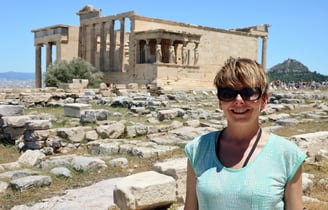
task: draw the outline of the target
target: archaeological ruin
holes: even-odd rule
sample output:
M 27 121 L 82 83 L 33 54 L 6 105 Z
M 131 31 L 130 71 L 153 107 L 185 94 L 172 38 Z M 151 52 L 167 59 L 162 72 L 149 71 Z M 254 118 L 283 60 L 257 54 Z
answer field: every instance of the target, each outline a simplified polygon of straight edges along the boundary
M 140 16 L 134 11 L 127 12 L 109 16 L 101 16 L 102 9 L 96 9 L 88 5 L 76 13 L 80 18 L 80 26 L 73 26 L 61 24 L 31 30 L 34 34 L 35 58 L 35 87 L 39 89 L 42 85 L 42 71 L 47 70 L 42 68 L 42 46 L 46 47 L 45 65 L 49 66 L 53 61 L 70 60 L 75 57 L 83 58 L 94 66 L 100 71 L 104 73 L 104 81 L 107 85 L 136 83 L 140 86 L 180 88 L 207 88 L 212 87 L 212 80 L 217 71 L 228 57 L 246 57 L 257 60 L 260 56 L 260 64 L 265 68 L 266 64 L 266 50 L 269 24 L 227 30 L 148 17 Z M 52 58 L 54 53 L 56 58 Z

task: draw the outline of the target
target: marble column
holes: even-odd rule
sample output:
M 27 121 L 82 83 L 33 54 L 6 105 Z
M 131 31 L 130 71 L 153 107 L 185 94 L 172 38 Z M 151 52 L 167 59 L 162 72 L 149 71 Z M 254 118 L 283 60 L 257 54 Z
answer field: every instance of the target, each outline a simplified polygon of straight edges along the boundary
M 262 58 L 261 56 L 262 62 L 261 60 L 262 69 L 263 67 L 265 71 L 266 69 L 266 59 L 267 43 L 267 37 L 262 37 Z
M 41 53 L 42 45 L 36 45 L 35 48 L 35 88 L 41 88 L 42 86 L 42 79 L 41 62 Z
M 46 72 L 48 69 L 48 67 L 51 63 L 52 65 L 52 43 L 50 42 L 49 41 L 46 45 Z
M 115 49 L 116 45 L 115 34 L 114 28 L 115 24 L 115 20 L 111 20 L 110 22 L 109 29 L 110 37 L 110 41 L 109 58 L 109 68 L 111 72 L 114 68 L 114 63 Z
M 90 43 L 91 48 L 89 52 L 90 54 L 90 63 L 94 66 L 95 66 L 95 62 L 96 48 L 97 43 L 96 34 L 96 24 L 92 24 L 91 31 Z
M 79 44 L 78 55 L 79 57 L 84 59 L 85 60 L 87 59 L 86 54 L 86 43 L 87 31 L 87 27 L 88 26 L 85 25 L 81 26 L 79 32 L 80 30 L 79 37 Z
M 125 55 L 124 57 L 125 51 L 124 52 L 125 48 L 124 44 L 125 40 L 125 18 L 121 18 L 123 19 L 120 19 L 120 42 L 119 59 L 119 68 L 123 73 L 124 69 L 124 63 Z
M 144 53 L 145 63 L 149 63 L 150 61 L 150 51 L 149 44 L 149 40 L 146 39 L 145 41 L 146 41 L 144 48 Z
M 56 61 L 60 61 L 62 57 L 61 54 L 61 41 L 59 40 L 57 41 L 56 42 Z
M 107 23 L 103 22 L 101 25 L 101 35 L 100 52 L 100 70 L 103 71 L 105 70 L 105 59 L 106 43 L 106 33 L 105 24 Z

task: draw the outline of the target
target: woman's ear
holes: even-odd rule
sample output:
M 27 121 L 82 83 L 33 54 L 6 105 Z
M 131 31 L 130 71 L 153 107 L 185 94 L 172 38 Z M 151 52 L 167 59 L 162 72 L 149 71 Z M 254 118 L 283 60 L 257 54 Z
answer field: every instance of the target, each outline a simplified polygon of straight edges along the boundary
M 261 111 L 265 109 L 268 102 L 268 96 L 266 95 L 262 97 Z

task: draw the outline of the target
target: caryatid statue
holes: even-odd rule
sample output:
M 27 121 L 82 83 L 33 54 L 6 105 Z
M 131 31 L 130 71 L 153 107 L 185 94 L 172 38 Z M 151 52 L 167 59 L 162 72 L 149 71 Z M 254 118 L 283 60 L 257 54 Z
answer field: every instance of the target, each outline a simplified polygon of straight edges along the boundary
M 170 46 L 169 49 L 169 63 L 176 63 L 176 57 L 175 53 L 174 46 Z
M 162 60 L 162 53 L 161 46 L 162 45 L 158 44 L 156 46 L 156 63 L 160 63 Z

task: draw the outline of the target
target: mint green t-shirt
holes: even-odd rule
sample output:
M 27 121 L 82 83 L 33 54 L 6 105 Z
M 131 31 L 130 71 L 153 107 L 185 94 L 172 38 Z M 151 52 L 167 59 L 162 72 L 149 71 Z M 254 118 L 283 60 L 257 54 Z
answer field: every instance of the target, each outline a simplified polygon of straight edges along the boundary
M 197 178 L 196 188 L 199 210 L 246 210 L 250 209 L 267 210 L 284 209 L 284 201 L 283 201 L 285 186 L 294 176 L 296 172 L 306 158 L 306 156 L 294 143 L 274 134 L 270 134 L 268 139 L 264 146 L 255 158 L 246 167 L 239 169 L 232 169 L 224 167 L 217 157 L 215 150 L 217 132 L 212 132 L 201 136 L 188 143 L 185 147 L 185 151 Z

